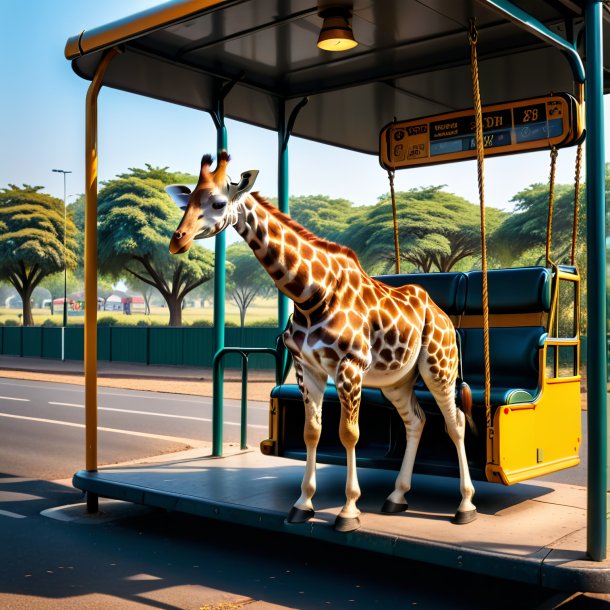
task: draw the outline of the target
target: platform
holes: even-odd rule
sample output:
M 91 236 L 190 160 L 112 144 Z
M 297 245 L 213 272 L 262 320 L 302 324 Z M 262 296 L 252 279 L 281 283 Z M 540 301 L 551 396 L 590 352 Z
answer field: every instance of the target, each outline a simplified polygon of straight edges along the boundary
M 418 561 L 569 591 L 610 592 L 610 561 L 599 563 L 586 560 L 586 488 L 561 484 L 529 483 L 509 487 L 479 482 L 475 484 L 478 520 L 466 525 L 452 525 L 450 520 L 460 500 L 458 479 L 415 475 L 409 496 L 410 511 L 397 515 L 380 514 L 383 501 L 393 488 L 395 472 L 371 469 L 358 469 L 362 495 L 360 502 L 362 528 L 344 535 L 331 527 L 344 501 L 345 470 L 342 466 L 318 465 L 318 490 L 314 499 L 317 516 L 307 524 L 291 525 L 285 523 L 285 516 L 298 496 L 304 469 L 304 462 L 261 455 L 257 449 L 232 453 L 220 458 L 211 457 L 209 449 L 197 449 L 135 464 L 103 468 L 96 472 L 78 471 L 72 481 L 77 488 L 101 496 L 314 539 Z

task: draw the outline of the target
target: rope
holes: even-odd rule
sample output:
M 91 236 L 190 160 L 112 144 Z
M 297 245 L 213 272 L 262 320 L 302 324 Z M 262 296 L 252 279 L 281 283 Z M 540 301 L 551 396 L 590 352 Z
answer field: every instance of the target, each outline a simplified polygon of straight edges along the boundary
M 485 227 L 484 173 L 484 150 L 482 112 L 479 79 L 477 49 L 477 41 L 478 35 L 474 19 L 470 19 L 469 39 L 471 50 L 471 66 L 475 119 L 475 135 L 477 154 L 477 168 L 481 226 L 482 281 L 483 329 L 484 348 L 485 384 L 485 402 L 486 424 L 488 432 L 492 428 L 491 415 L 490 392 L 491 387 L 490 378 L 489 321 L 489 306 L 487 272 L 486 234 Z
M 552 229 L 554 206 L 555 175 L 556 171 L 556 163 L 558 152 L 556 147 L 552 146 L 550 155 L 551 157 L 551 162 L 549 184 L 549 202 L 547 224 L 546 255 L 546 262 L 547 266 L 552 265 L 551 254 Z
M 578 224 L 579 216 L 579 205 L 580 183 L 580 178 L 582 159 L 582 143 L 580 143 L 577 148 L 575 172 L 574 203 L 574 213 L 573 226 L 572 241 L 570 263 L 573 267 L 575 264 L 575 257 L 577 241 Z
M 388 176 L 390 184 L 390 189 L 392 206 L 395 250 L 395 273 L 400 275 L 400 253 L 399 236 L 398 227 L 397 210 L 394 185 L 395 170 L 388 170 Z

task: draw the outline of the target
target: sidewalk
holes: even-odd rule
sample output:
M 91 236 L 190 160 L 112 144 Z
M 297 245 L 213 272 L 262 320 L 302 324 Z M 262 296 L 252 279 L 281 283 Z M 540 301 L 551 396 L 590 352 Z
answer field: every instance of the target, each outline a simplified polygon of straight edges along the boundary
M 212 368 L 195 367 L 144 365 L 120 362 L 98 362 L 98 386 L 105 387 L 206 396 L 212 396 Z M 84 385 L 83 361 L 43 359 L 1 355 L 0 360 L 0 378 L 13 378 Z M 275 386 L 275 376 L 273 371 L 251 369 L 248 375 L 248 397 L 252 400 L 268 401 L 271 389 Z M 241 369 L 226 369 L 224 397 L 234 399 L 241 399 Z

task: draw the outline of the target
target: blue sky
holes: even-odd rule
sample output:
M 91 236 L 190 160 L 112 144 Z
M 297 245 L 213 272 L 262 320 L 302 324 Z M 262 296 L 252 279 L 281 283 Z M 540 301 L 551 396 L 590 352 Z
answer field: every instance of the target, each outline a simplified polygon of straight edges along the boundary
M 0 101 L 0 189 L 10 183 L 43 185 L 45 191 L 63 197 L 63 176 L 51 172 L 53 168 L 71 170 L 67 185 L 68 201 L 84 190 L 84 111 L 87 82 L 75 75 L 63 54 L 66 39 L 82 30 L 106 23 L 157 4 L 157 0 L 0 0 L 0 82 L 3 86 Z M 211 118 L 204 113 L 109 89 L 102 89 L 99 101 L 100 180 L 109 179 L 131 167 L 140 167 L 147 163 L 195 173 L 203 152 L 214 152 L 215 132 Z M 358 204 L 371 204 L 388 190 L 387 176 L 374 157 L 292 138 L 290 144 L 290 188 L 293 195 L 318 194 L 347 198 Z M 277 139 L 273 132 L 228 121 L 228 140 L 234 174 L 248 169 L 261 170 L 256 188 L 269 197 L 277 195 Z M 529 184 L 548 181 L 548 153 L 525 155 L 486 160 L 486 200 L 488 205 L 510 209 L 510 197 Z M 476 171 L 474 161 L 398 172 L 395 186 L 400 190 L 421 186 L 447 184 L 447 190 L 477 202 Z M 562 150 L 559 157 L 557 181 L 567 183 L 573 180 L 574 150 Z M 353 175 L 364 177 L 361 181 L 353 181 Z

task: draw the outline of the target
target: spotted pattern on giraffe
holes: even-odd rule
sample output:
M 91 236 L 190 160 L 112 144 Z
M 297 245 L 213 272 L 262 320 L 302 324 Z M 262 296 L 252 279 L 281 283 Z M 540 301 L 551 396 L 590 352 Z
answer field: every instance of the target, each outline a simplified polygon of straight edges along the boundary
M 465 417 L 455 404 L 455 389 L 458 367 L 458 351 L 452 322 L 420 286 L 390 287 L 367 275 L 352 250 L 316 236 L 276 208 L 258 194 L 248 194 L 257 172 L 244 173 L 238 185 L 228 182 L 226 171 L 229 156 L 220 155 L 215 172 L 210 171 L 211 159 L 204 156 L 198 183 L 190 197 L 183 218 L 170 243 L 171 253 L 185 253 L 195 237 L 209 237 L 233 225 L 281 291 L 294 302 L 294 315 L 284 334 L 284 343 L 293 355 L 296 374 L 305 407 L 304 437 L 307 449 L 307 461 L 299 498 L 293 508 L 313 515 L 312 499 L 315 492 L 315 454 L 321 431 L 322 398 L 328 375 L 335 381 L 341 404 L 340 438 L 346 450 L 347 467 L 346 502 L 337 519 L 357 521 L 359 513 L 356 503 L 360 495 L 355 464 L 355 446 L 359 436 L 358 415 L 363 385 L 378 387 L 396 408 L 405 424 L 407 447 L 394 490 L 387 499 L 391 506 L 406 506 L 405 495 L 410 490 L 413 465 L 425 418 L 412 389 L 418 372 L 433 395 L 445 420 L 447 430 L 456 447 L 460 466 L 460 487 L 462 498 L 457 515 L 472 517 L 476 511 L 471 501 L 474 494 L 464 447 Z M 220 211 L 210 203 L 219 193 L 228 199 Z

